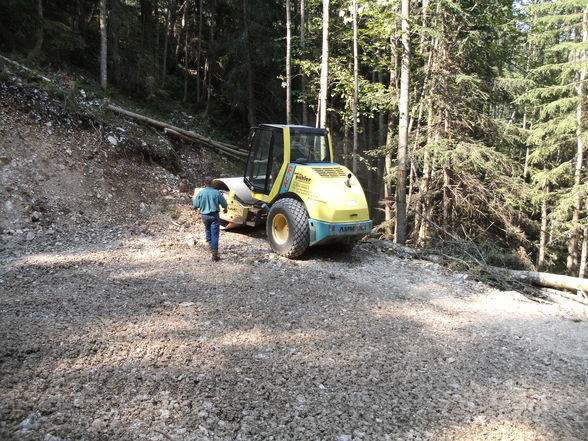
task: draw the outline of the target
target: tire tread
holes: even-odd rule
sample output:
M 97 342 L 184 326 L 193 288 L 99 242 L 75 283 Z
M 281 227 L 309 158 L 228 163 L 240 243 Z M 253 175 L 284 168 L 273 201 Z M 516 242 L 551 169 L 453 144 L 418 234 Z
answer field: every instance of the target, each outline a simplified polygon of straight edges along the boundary
M 298 200 L 291 198 L 284 198 L 273 204 L 272 209 L 283 211 L 290 215 L 289 230 L 294 232 L 288 248 L 284 250 L 277 250 L 272 246 L 275 252 L 289 258 L 294 258 L 300 256 L 308 247 L 310 239 L 309 237 L 308 216 L 307 212 L 303 204 Z M 268 224 L 267 231 L 269 237 L 271 234 L 271 226 L 268 218 Z

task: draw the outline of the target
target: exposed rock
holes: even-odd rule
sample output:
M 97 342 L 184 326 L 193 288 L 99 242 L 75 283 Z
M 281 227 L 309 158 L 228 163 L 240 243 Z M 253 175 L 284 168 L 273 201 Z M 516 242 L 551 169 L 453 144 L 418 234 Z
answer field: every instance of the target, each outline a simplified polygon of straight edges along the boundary
M 36 412 L 31 412 L 27 417 L 27 418 L 20 422 L 18 426 L 22 429 L 27 429 L 27 430 L 37 426 L 39 422 L 40 416 L 40 414 Z
M 179 186 L 179 191 L 182 193 L 188 193 L 190 192 L 189 185 L 185 182 L 181 182 Z

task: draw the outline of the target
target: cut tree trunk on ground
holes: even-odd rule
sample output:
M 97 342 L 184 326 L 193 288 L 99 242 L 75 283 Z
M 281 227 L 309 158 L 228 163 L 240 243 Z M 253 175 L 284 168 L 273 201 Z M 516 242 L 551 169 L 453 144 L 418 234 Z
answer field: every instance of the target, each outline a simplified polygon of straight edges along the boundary
M 168 128 L 164 128 L 164 133 L 178 137 L 187 141 L 193 142 L 196 140 L 195 139 L 191 137 L 172 129 Z M 217 148 L 221 150 L 228 155 L 241 160 L 244 158 L 238 154 L 235 153 L 234 150 L 219 146 L 214 147 Z
M 0 60 L 2 60 L 13 65 L 19 69 L 37 76 L 44 81 L 51 83 L 53 82 L 48 78 L 42 75 L 38 72 L 23 65 L 13 60 L 0 55 Z
M 584 279 L 568 276 L 549 273 L 508 269 L 495 267 L 488 267 L 489 269 L 500 272 L 515 280 L 551 288 L 588 292 L 588 279 Z
M 180 136 L 184 139 L 203 144 L 207 146 L 224 152 L 239 159 L 244 159 L 248 157 L 248 152 L 233 145 L 215 141 L 192 131 L 188 131 L 161 121 L 156 120 L 134 112 L 129 111 L 120 107 L 109 104 L 106 107 L 110 110 L 140 121 L 164 130 L 165 132 L 176 136 Z

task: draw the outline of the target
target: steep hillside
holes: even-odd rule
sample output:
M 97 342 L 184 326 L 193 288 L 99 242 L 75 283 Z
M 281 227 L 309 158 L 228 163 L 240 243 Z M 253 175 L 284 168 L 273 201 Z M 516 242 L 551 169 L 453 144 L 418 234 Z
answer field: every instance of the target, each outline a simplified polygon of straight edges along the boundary
M 15 79 L 0 81 L 0 148 L 2 173 L 0 191 L 3 207 L 0 223 L 4 236 L 13 236 L 13 240 L 59 234 L 59 231 L 76 225 L 93 227 L 113 225 L 127 225 L 131 230 L 144 227 L 154 215 L 174 214 L 177 204 L 189 204 L 190 189 L 199 184 L 205 175 L 221 175 L 218 158 L 214 163 L 207 152 L 193 146 L 166 140 L 159 134 L 128 121 L 120 120 L 109 124 L 94 118 L 89 113 L 71 114 L 64 104 L 51 98 L 46 91 L 27 85 Z

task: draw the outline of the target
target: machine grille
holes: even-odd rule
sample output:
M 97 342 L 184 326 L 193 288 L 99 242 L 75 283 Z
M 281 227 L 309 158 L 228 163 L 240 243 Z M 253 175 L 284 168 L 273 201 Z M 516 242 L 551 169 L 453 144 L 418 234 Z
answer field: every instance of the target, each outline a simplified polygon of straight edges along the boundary
M 313 170 L 317 172 L 319 176 L 327 178 L 331 177 L 332 178 L 347 177 L 345 170 L 341 167 L 312 167 Z

